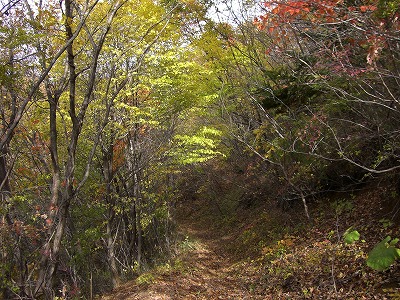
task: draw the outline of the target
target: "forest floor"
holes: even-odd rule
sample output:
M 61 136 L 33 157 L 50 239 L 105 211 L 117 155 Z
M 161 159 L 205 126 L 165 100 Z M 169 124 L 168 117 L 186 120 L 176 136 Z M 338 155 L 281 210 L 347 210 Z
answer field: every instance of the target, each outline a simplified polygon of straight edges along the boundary
M 129 282 L 120 287 L 108 296 L 103 296 L 102 300 L 121 299 L 131 300 L 138 299 L 142 300 L 171 299 L 264 299 L 264 297 L 256 297 L 251 291 L 254 274 L 246 274 L 238 271 L 241 267 L 239 261 L 233 257 L 227 248 L 228 244 L 232 243 L 233 236 L 214 229 L 212 224 L 207 224 L 201 219 L 189 214 L 188 218 L 179 218 L 179 228 L 181 240 L 177 254 L 174 260 L 142 275 L 133 282 Z M 187 215 L 187 211 L 180 211 L 180 215 Z
M 398 222 L 393 218 L 393 209 L 398 209 L 399 201 L 398 196 L 392 196 L 386 185 L 374 186 L 362 192 L 338 197 L 330 195 L 329 200 L 323 199 L 314 203 L 310 208 L 313 218 L 312 224 L 301 215 L 301 206 L 285 212 L 278 208 L 265 205 L 231 211 L 221 202 L 195 200 L 188 205 L 184 203 L 177 211 L 177 221 L 181 238 L 178 244 L 174 258 L 160 266 L 117 288 L 113 293 L 103 296 L 101 300 L 122 299 L 306 299 L 400 299 L 400 267 L 398 262 L 388 270 L 380 272 L 371 269 L 365 263 L 367 254 L 377 243 L 388 235 L 400 237 Z M 361 235 L 360 240 L 350 245 L 343 242 L 343 233 L 350 227 L 357 229 Z

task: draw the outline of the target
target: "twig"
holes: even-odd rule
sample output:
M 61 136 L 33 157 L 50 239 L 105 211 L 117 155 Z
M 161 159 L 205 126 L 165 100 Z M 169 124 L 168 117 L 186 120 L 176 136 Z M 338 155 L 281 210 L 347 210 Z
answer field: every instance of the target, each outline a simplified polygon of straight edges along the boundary
M 337 300 L 337 289 L 334 273 L 334 262 L 332 262 L 331 268 L 331 272 L 333 284 L 334 289 L 336 298 Z

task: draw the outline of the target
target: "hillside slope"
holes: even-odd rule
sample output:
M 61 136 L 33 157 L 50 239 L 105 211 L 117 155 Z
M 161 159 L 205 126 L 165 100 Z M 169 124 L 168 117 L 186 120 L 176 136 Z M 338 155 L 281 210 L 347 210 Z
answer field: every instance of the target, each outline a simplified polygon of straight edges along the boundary
M 387 236 L 400 237 L 400 232 L 396 221 L 399 200 L 390 183 L 373 183 L 359 192 L 341 194 L 337 193 L 313 202 L 310 209 L 313 219 L 312 225 L 301 215 L 301 207 L 293 207 L 285 212 L 269 203 L 257 203 L 249 208 L 238 208 L 229 215 L 221 215 L 221 204 L 215 203 L 200 197 L 181 203 L 177 211 L 177 220 L 180 230 L 181 238 L 176 257 L 168 263 L 140 276 L 134 281 L 126 283 L 111 294 L 103 296 L 102 300 L 117 299 L 400 299 L 400 266 L 395 263 L 388 271 L 380 272 L 370 269 L 365 262 L 368 253 L 375 244 Z M 343 242 L 343 233 L 350 227 L 357 229 L 361 235 L 360 240 L 349 246 Z

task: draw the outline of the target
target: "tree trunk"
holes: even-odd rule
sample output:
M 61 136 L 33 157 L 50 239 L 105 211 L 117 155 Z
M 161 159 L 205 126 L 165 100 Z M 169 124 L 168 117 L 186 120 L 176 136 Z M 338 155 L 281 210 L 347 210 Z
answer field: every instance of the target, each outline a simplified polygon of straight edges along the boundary
M 2 193 L 9 194 L 11 189 L 10 188 L 6 163 L 6 152 L 4 149 L 1 151 L 0 158 L 0 185 L 1 189 L 0 190 Z
M 74 195 L 73 189 L 75 165 L 76 150 L 80 129 L 80 123 L 76 117 L 75 108 L 76 79 L 75 66 L 75 60 L 73 50 L 73 45 L 72 41 L 67 48 L 67 57 L 69 73 L 69 103 L 70 109 L 69 113 L 73 124 L 70 142 L 68 149 L 68 157 L 65 172 L 65 188 L 61 200 L 60 207 L 57 207 L 58 200 L 58 193 L 60 177 L 57 159 L 57 149 L 56 130 L 55 117 L 56 102 L 51 107 L 50 115 L 52 122 L 50 125 L 51 143 L 51 149 L 53 168 L 53 178 L 51 202 L 56 204 L 55 208 L 50 206 L 51 214 L 54 218 L 51 222 L 55 222 L 56 213 L 58 216 L 58 222 L 56 226 L 55 231 L 51 233 L 50 238 L 44 247 L 40 265 L 40 270 L 35 290 L 35 295 L 41 291 L 45 294 L 45 299 L 54 299 L 53 284 L 54 275 L 57 269 L 58 259 L 61 243 L 63 237 L 70 204 Z M 73 35 L 71 24 L 73 18 L 71 0 L 65 0 L 65 23 L 66 37 L 67 41 L 72 39 Z M 54 227 L 50 225 L 50 230 Z
M 85 175 L 76 189 L 74 188 L 75 178 L 76 152 L 79 138 L 85 118 L 85 115 L 91 100 L 95 84 L 98 61 L 99 56 L 106 37 L 111 27 L 112 20 L 118 10 L 124 2 L 117 2 L 109 14 L 105 28 L 99 38 L 98 43 L 94 45 L 88 77 L 86 84 L 86 91 L 82 103 L 78 106 L 76 102 L 76 86 L 77 76 L 75 63 L 74 40 L 79 31 L 73 32 L 73 15 L 74 0 L 65 0 L 64 3 L 65 22 L 64 23 L 67 43 L 66 44 L 68 73 L 69 93 L 69 115 L 72 123 L 72 127 L 71 131 L 63 182 L 64 188 L 60 200 L 57 195 L 57 191 L 60 186 L 60 177 L 58 165 L 54 159 L 53 162 L 57 167 L 53 166 L 55 178 L 53 179 L 52 200 L 55 203 L 60 202 L 59 207 L 54 207 L 58 218 L 58 222 L 54 231 L 45 246 L 41 261 L 39 277 L 36 285 L 35 294 L 42 290 L 44 291 L 46 299 L 53 299 L 53 280 L 56 273 L 62 241 L 69 212 L 69 208 L 79 189 L 85 181 Z M 93 3 L 92 8 L 97 4 L 98 0 Z M 50 129 L 56 134 L 54 127 Z M 90 166 L 91 160 L 90 158 L 87 165 Z M 89 171 L 89 167 L 87 167 L 87 174 Z M 52 155 L 58 153 L 55 151 Z M 56 222 L 56 218 L 52 221 Z M 84 22 L 84 17 L 81 22 Z
M 0 184 L 1 206 L 6 207 L 6 211 L 2 218 L 2 225 L 7 229 L 3 231 L 7 234 L 10 234 L 11 227 L 13 223 L 10 213 L 8 211 L 9 199 L 11 191 L 9 183 L 8 176 L 6 161 L 6 150 L 2 150 L 0 157 Z M 2 255 L 1 259 L 5 264 L 9 264 L 12 259 L 9 255 L 7 249 L 3 249 L 1 255 Z M 14 296 L 8 288 L 4 287 L 2 290 L 2 299 L 10 299 Z M 4 276 L 6 281 L 11 282 L 11 272 L 8 267 L 4 272 L 3 276 Z M 6 245 L 6 243 L 2 243 L 2 245 Z M 9 240 L 7 244 L 10 244 Z
M 305 213 L 306 216 L 308 220 L 311 220 L 308 209 L 308 205 L 307 204 L 306 199 L 303 192 L 300 189 L 300 195 L 302 200 Z
M 115 203 L 114 198 L 112 194 L 112 184 L 113 172 L 112 168 L 113 152 L 113 145 L 110 145 L 105 153 L 103 153 L 103 169 L 104 183 L 106 187 L 105 195 L 105 199 L 108 206 L 108 212 L 106 229 L 107 243 L 107 248 L 108 260 L 110 268 L 111 274 L 111 280 L 114 289 L 120 284 L 120 282 L 115 254 L 115 249 L 114 234 L 113 230 L 115 219 Z
M 140 183 L 137 172 L 134 175 L 134 198 L 136 210 L 136 218 L 137 240 L 137 257 L 136 259 L 139 271 L 141 269 L 142 261 L 142 247 L 143 243 L 142 239 L 143 233 L 142 235 L 141 216 L 141 202 Z
M 112 220 L 108 219 L 110 220 L 107 223 L 106 233 L 107 235 L 107 248 L 108 260 L 110 268 L 111 274 L 111 279 L 113 287 L 114 288 L 118 287 L 120 283 L 120 281 L 118 271 L 115 254 L 115 245 L 113 237 L 112 224 L 111 225 Z M 109 218 L 115 213 L 111 212 L 110 211 L 114 209 L 111 207 L 109 210 Z
M 55 222 L 59 208 L 60 176 L 60 169 L 58 159 L 57 132 L 57 121 L 56 117 L 59 95 L 52 96 L 49 89 L 47 89 L 49 106 L 50 108 L 50 152 L 52 163 L 52 181 L 50 191 L 50 204 L 48 210 L 48 217 L 49 225 L 47 232 L 48 240 L 44 247 L 40 263 L 40 269 L 38 278 L 35 289 L 35 295 L 41 291 L 49 298 L 53 296 L 51 291 L 52 287 L 48 285 L 52 282 L 50 281 L 47 272 L 55 272 L 52 270 L 48 269 L 49 257 L 51 260 L 51 242 L 54 230 Z

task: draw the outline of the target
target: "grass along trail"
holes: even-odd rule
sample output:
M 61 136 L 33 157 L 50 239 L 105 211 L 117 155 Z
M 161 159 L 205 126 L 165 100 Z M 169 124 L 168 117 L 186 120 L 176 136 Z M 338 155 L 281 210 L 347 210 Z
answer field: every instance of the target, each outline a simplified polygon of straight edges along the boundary
M 245 209 L 237 209 L 234 214 L 222 214 L 214 203 L 195 199 L 182 204 L 176 212 L 176 219 L 181 237 L 176 256 L 168 263 L 140 276 L 136 280 L 126 283 L 100 300 L 123 299 L 253 299 L 278 300 L 291 299 L 380 299 L 400 299 L 400 264 L 396 263 L 386 271 L 380 272 L 369 268 L 366 263 L 367 253 L 386 235 L 400 238 L 400 228 L 396 219 L 384 228 L 381 221 L 388 217 L 385 199 L 381 196 L 386 194 L 386 185 L 371 187 L 357 194 L 344 198 L 341 194 L 339 200 L 325 198 L 311 207 L 314 220 L 313 224 L 306 221 L 304 215 L 285 212 L 267 205 Z M 360 231 L 362 240 L 349 245 L 344 242 L 343 234 L 350 226 Z
M 102 300 L 121 299 L 131 300 L 136 299 L 144 300 L 169 299 L 265 299 L 265 297 L 257 296 L 252 292 L 253 278 L 254 272 L 244 275 L 248 270 L 244 270 L 242 264 L 236 260 L 226 249 L 226 245 L 231 242 L 232 237 L 220 231 L 213 230 L 211 224 L 207 224 L 205 220 L 182 212 L 185 217 L 178 220 L 180 232 L 183 237 L 178 256 L 169 264 L 160 267 L 153 271 L 142 275 L 134 281 L 127 282 L 112 293 L 101 298 Z

